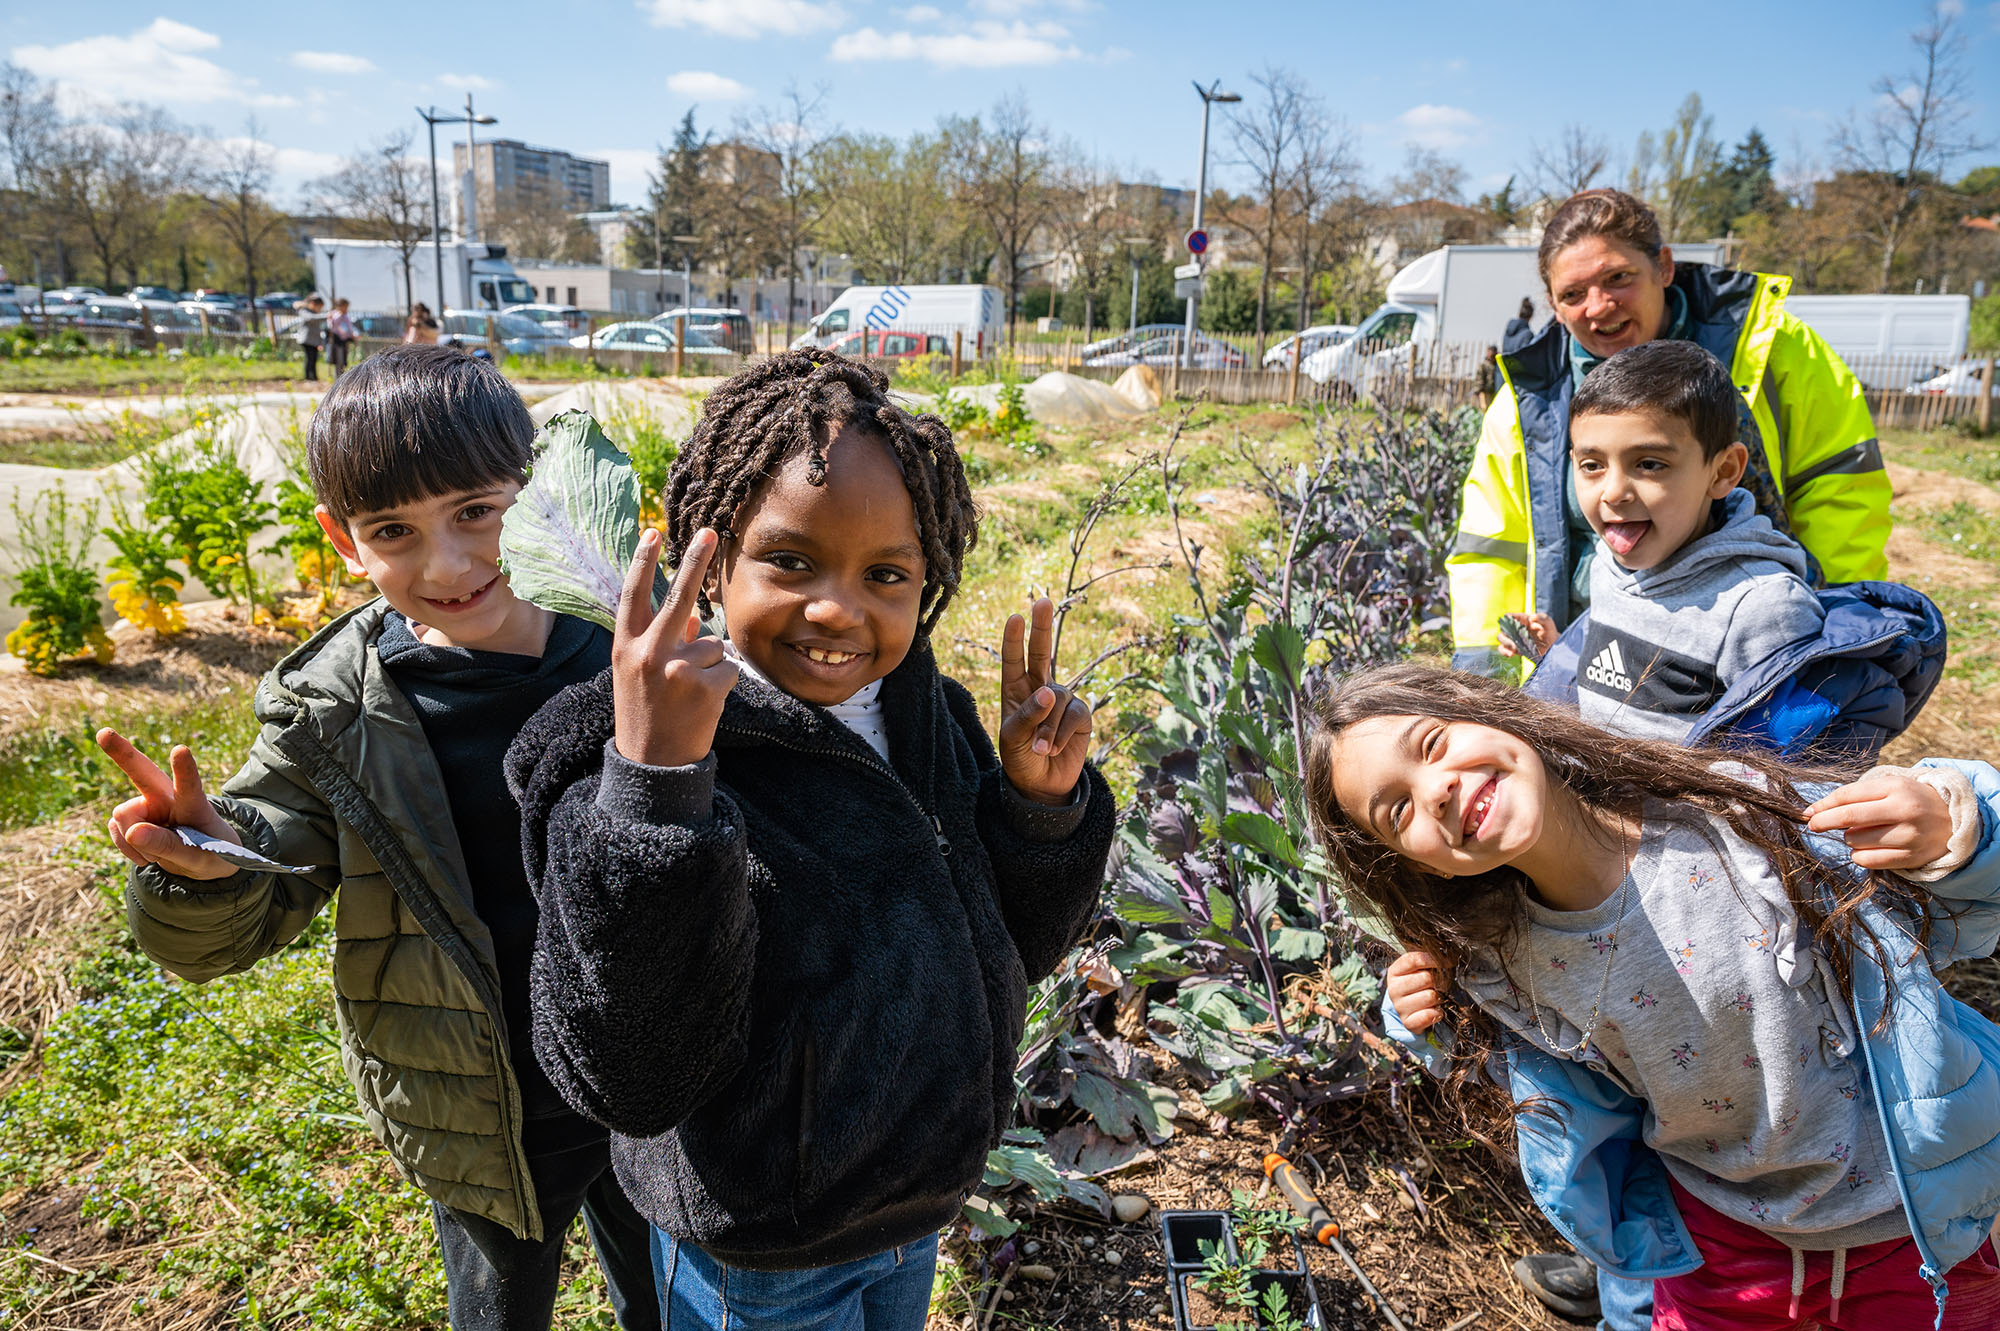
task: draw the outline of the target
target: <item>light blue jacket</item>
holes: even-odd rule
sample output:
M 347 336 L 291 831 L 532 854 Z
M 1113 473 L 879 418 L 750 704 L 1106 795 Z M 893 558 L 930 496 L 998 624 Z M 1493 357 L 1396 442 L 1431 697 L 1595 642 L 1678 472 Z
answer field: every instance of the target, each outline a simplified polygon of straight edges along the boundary
M 2000 1028 L 1946 994 L 1935 973 L 1956 960 L 1991 955 L 2000 936 L 2000 773 L 1986 763 L 1928 759 L 1918 766 L 1950 766 L 1966 774 L 1981 802 L 1982 828 L 1978 850 L 1961 870 L 1930 886 L 1935 916 L 1929 950 L 1917 947 L 1912 933 L 1883 909 L 1867 908 L 1860 915 L 1893 962 L 1891 1022 L 1877 1031 L 1887 992 L 1884 972 L 1859 951 L 1854 968 L 1854 1012 L 1897 1186 L 1942 1320 L 1946 1272 L 1980 1248 L 2000 1210 Z M 1638 1280 L 1684 1275 L 1703 1261 L 1672 1199 L 1665 1163 L 1642 1139 L 1647 1105 L 1588 1068 L 1516 1041 L 1505 1055 L 1511 1090 L 1517 1103 L 1540 1095 L 1560 1105 L 1558 1120 L 1530 1113 L 1517 1120 L 1521 1170 L 1538 1207 L 1578 1250 L 1611 1274 Z M 1439 1050 L 1404 1030 L 1385 1000 L 1391 1033 L 1441 1072 Z M 1850 866 L 1842 841 L 1815 837 L 1813 848 L 1831 863 Z

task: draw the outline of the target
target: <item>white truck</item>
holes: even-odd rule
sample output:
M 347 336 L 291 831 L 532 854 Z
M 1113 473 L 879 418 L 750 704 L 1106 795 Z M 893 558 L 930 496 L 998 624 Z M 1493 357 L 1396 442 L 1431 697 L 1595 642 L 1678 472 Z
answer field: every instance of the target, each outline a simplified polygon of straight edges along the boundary
M 1507 323 L 1518 315 L 1523 298 L 1532 302 L 1537 330 L 1551 317 L 1533 246 L 1453 245 L 1427 253 L 1397 272 L 1386 287 L 1386 303 L 1365 319 L 1353 335 L 1306 358 L 1301 369 L 1317 383 L 1342 382 L 1358 396 L 1370 396 L 1370 380 L 1407 360 L 1409 343 L 1418 346 L 1424 375 L 1470 377 L 1488 347 L 1499 347 Z M 1677 261 L 1718 263 L 1722 247 L 1714 243 L 1676 243 L 1670 248 Z
M 406 289 L 403 253 L 394 242 L 315 237 L 311 242 L 315 289 L 329 299 L 347 297 L 354 314 L 406 312 L 412 301 L 424 303 L 437 315 L 438 286 L 433 245 L 427 240 L 410 252 Z M 535 300 L 535 290 L 513 270 L 504 246 L 468 242 L 442 243 L 445 309 L 453 310 L 497 310 Z
M 791 345 L 796 348 L 832 346 L 850 333 L 864 328 L 950 337 L 958 332 L 966 359 L 998 347 L 1004 332 L 1005 305 L 1001 292 L 993 286 L 967 285 L 850 286 L 811 321 Z
M 1971 298 L 1964 294 L 1904 295 L 1804 295 L 1789 294 L 1785 307 L 1819 334 L 1868 387 L 1899 389 L 1914 380 L 1926 379 L 1958 362 L 1965 355 L 1969 333 Z

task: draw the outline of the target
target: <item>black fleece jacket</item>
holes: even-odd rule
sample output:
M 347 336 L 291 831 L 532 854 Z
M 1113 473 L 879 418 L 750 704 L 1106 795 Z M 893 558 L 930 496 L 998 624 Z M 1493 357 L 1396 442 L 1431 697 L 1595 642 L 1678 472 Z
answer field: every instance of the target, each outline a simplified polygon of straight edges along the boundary
M 1025 801 L 1005 779 L 971 698 L 920 645 L 882 684 L 890 764 L 827 712 L 744 676 L 727 700 L 711 756 L 690 768 L 649 768 L 626 762 L 614 750 L 610 672 L 558 694 L 524 729 L 507 756 L 508 781 L 522 807 L 524 859 L 542 911 L 532 978 L 535 1047 L 543 1068 L 573 1107 L 611 1128 L 618 1177 L 637 1208 L 667 1232 L 741 1268 L 796 1269 L 853 1260 L 925 1236 L 950 1220 L 1014 1112 L 1013 1072 L 1028 983 L 1054 969 L 1094 911 L 1114 830 L 1114 804 L 1100 773 L 1088 766 L 1070 806 L 1052 809 Z

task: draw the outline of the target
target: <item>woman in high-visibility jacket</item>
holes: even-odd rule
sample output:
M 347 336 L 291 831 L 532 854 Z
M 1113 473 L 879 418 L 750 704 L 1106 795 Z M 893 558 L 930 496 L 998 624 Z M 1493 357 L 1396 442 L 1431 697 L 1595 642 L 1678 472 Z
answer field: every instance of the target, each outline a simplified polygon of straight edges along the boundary
M 1595 364 L 1620 350 L 1662 337 L 1696 341 L 1729 367 L 1743 399 L 1739 420 L 1752 462 L 1742 484 L 1756 497 L 1758 510 L 1807 548 L 1823 584 L 1885 579 L 1890 489 L 1862 384 L 1817 334 L 1783 308 L 1790 278 L 1673 262 L 1650 208 L 1621 190 L 1590 190 L 1573 196 L 1550 218 L 1539 248 L 1539 267 L 1556 317 L 1531 343 L 1498 359 L 1502 377 L 1465 483 L 1458 534 L 1448 563 L 1455 668 L 1498 674 L 1506 649 L 1496 627 L 1502 614 L 1540 612 L 1563 628 L 1586 606 L 1593 535 L 1569 486 L 1568 417 L 1572 391 Z

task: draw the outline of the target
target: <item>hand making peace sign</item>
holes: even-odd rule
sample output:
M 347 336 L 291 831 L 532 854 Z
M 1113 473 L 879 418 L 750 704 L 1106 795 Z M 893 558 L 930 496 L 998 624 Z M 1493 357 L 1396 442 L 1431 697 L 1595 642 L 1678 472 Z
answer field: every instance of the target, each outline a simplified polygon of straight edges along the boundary
M 1087 756 L 1093 721 L 1088 704 L 1053 681 L 1053 603 L 1045 596 L 1032 603 L 1030 625 L 1018 614 L 1008 617 L 1002 647 L 999 753 L 1005 775 L 1024 796 L 1052 806 L 1069 802 Z
M 726 698 L 737 679 L 738 665 L 726 658 L 720 639 L 698 636 L 697 596 L 720 542 L 714 530 L 703 528 L 691 540 L 665 602 L 655 614 L 650 596 L 662 544 L 657 530 L 644 531 L 621 591 L 612 650 L 615 742 L 619 754 L 631 761 L 656 766 L 682 766 L 699 762 L 709 754 Z
M 173 829 L 185 826 L 227 843 L 241 845 L 240 835 L 219 815 L 206 796 L 195 759 L 187 746 L 175 746 L 170 752 L 171 777 L 120 733 L 107 727 L 97 732 L 96 742 L 131 781 L 140 794 L 118 805 L 109 819 L 109 833 L 116 848 L 134 864 L 156 864 L 168 872 L 188 879 L 211 880 L 228 877 L 238 872 L 237 867 L 207 851 L 188 846 Z

